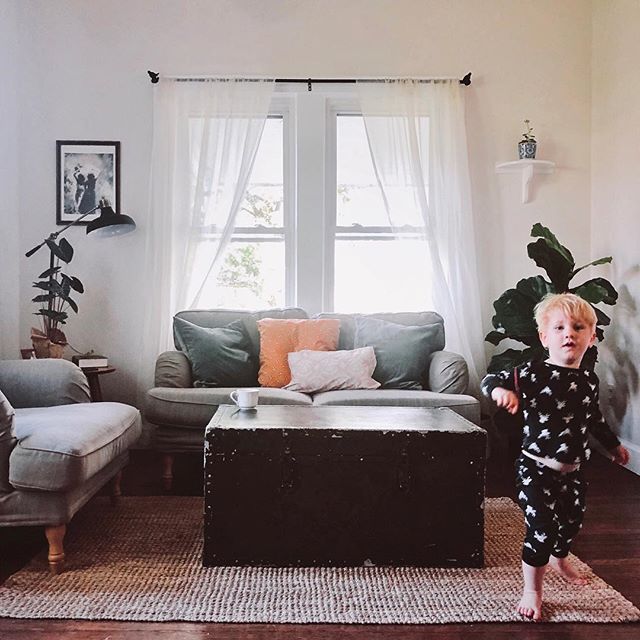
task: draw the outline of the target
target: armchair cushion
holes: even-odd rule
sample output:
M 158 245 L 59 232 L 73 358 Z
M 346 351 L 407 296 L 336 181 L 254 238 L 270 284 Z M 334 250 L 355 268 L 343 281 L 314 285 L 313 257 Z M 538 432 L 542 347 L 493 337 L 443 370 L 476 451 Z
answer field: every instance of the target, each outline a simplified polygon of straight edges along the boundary
M 17 489 L 52 491 L 67 491 L 81 485 L 126 451 L 136 442 L 141 432 L 140 414 L 135 408 L 119 403 L 101 402 L 58 406 L 17 409 L 14 428 L 19 442 L 11 452 L 9 477 L 10 483 Z
M 13 488 L 9 482 L 9 457 L 16 443 L 14 427 L 14 421 L 15 411 L 4 394 L 0 390 L 0 494 L 11 492 Z

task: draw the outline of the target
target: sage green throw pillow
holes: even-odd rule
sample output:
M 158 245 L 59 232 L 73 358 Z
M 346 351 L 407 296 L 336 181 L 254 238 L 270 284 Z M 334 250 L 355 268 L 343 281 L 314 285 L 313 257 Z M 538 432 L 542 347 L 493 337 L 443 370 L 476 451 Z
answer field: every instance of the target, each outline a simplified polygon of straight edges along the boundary
M 440 323 L 421 326 L 407 326 L 372 318 L 356 317 L 355 322 L 354 349 L 372 345 L 375 352 L 377 364 L 372 378 L 381 383 L 381 389 L 395 389 L 418 390 L 426 388 L 427 366 L 430 354 L 438 349 L 443 340 L 443 327 Z
M 204 328 L 178 317 L 174 317 L 174 327 L 178 340 L 191 364 L 194 383 L 194 387 L 230 387 L 257 386 L 258 360 L 252 353 L 251 342 L 242 321 L 238 320 L 220 328 Z
M 14 489 L 9 483 L 9 456 L 16 443 L 14 427 L 14 421 L 15 411 L 4 394 L 0 390 L 0 493 L 8 493 Z

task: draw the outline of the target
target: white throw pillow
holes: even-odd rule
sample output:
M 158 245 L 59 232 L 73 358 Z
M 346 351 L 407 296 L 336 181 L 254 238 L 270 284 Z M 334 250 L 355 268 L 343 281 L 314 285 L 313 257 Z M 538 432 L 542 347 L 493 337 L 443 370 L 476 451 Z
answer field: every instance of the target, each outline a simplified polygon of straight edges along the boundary
M 377 389 L 381 384 L 372 378 L 377 363 L 373 347 L 369 346 L 352 350 L 330 351 L 324 351 L 302 350 L 288 354 L 288 361 L 292 376 L 291 382 L 283 388 L 288 390 L 309 393 L 313 393 L 334 390 L 357 389 Z

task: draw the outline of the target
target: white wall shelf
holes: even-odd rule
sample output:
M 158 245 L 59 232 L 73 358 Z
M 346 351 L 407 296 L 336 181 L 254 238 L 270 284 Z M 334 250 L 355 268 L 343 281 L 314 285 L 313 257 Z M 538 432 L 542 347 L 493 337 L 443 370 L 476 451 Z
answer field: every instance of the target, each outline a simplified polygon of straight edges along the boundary
M 534 174 L 553 174 L 555 167 L 555 163 L 550 161 L 529 159 L 524 159 L 515 161 L 496 163 L 495 169 L 497 173 L 521 173 L 522 177 L 522 203 L 527 203 L 529 200 L 529 186 Z

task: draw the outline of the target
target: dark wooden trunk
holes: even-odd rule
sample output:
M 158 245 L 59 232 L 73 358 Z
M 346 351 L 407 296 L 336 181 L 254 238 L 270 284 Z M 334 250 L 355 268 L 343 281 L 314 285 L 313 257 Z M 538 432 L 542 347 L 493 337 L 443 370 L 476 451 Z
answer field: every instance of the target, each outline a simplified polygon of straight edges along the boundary
M 391 409 L 387 429 L 383 425 L 385 408 L 377 408 L 375 419 L 366 419 L 373 409 L 361 407 L 329 408 L 259 407 L 255 416 L 241 415 L 234 420 L 230 409 L 222 406 L 206 433 L 204 565 L 348 566 L 369 565 L 448 566 L 483 566 L 483 510 L 486 433 L 448 410 L 443 418 L 450 423 L 446 431 L 441 429 L 442 410 L 410 409 L 405 412 Z M 433 428 L 433 411 L 438 418 L 437 428 Z M 412 418 L 403 426 L 402 422 L 411 412 Z

